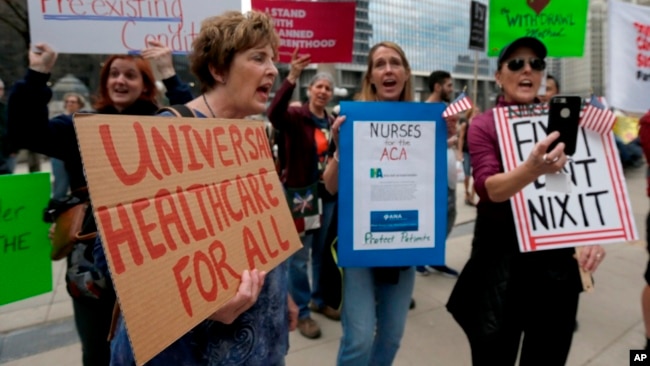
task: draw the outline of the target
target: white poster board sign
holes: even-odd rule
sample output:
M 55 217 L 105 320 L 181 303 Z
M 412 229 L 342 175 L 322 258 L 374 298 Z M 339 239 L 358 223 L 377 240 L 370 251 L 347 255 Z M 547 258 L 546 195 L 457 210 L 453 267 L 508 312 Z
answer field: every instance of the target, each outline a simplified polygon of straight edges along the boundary
M 528 185 L 511 199 L 517 234 L 522 252 L 634 240 L 638 238 L 622 169 L 612 133 L 600 134 L 580 126 L 576 152 L 564 168 L 570 189 L 569 193 L 559 193 L 549 188 L 545 175 Z M 547 136 L 548 104 L 495 108 L 495 119 L 504 170 L 509 172 L 525 162 L 536 143 Z
M 644 113 L 650 108 L 650 100 L 647 95 L 650 88 L 650 7 L 617 1 L 608 1 L 608 42 L 607 97 L 612 106 L 629 112 Z
M 201 21 L 210 16 L 215 16 L 229 10 L 242 10 L 242 0 L 66 0 L 28 0 L 30 32 L 32 43 L 44 42 L 50 44 L 58 53 L 115 54 L 134 53 L 145 48 L 149 40 L 157 40 L 171 48 L 174 53 L 182 54 L 190 52 L 192 41 L 199 34 Z

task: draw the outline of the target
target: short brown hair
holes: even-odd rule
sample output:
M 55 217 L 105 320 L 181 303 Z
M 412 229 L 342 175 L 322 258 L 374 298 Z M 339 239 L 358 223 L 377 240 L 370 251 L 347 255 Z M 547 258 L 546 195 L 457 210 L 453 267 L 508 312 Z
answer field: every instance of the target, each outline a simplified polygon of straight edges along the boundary
M 384 41 L 374 45 L 370 50 L 368 56 L 367 69 L 362 84 L 362 89 L 355 99 L 363 101 L 376 101 L 376 88 L 371 84 L 370 80 L 373 68 L 373 57 L 375 52 L 381 47 L 383 47 L 395 50 L 399 55 L 406 71 L 407 71 L 408 77 L 400 96 L 400 101 L 413 101 L 413 95 L 410 66 L 404 52 L 400 46 L 393 42 Z
M 277 58 L 280 39 L 273 27 L 272 20 L 268 14 L 257 11 L 251 11 L 244 14 L 237 11 L 231 11 L 223 14 L 205 19 L 201 24 L 200 32 L 193 42 L 192 47 L 192 52 L 189 57 L 191 70 L 201 83 L 201 91 L 204 92 L 213 88 L 216 82 L 210 71 L 210 65 L 217 73 L 226 73 L 230 68 L 233 59 L 236 53 L 261 45 L 269 44 L 273 48 L 274 59 Z

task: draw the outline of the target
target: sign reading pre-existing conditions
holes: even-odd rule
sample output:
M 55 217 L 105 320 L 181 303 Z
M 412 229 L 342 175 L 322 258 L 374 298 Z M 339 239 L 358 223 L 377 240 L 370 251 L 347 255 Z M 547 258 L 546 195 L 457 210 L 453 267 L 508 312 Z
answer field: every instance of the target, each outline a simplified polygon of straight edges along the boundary
M 157 40 L 171 48 L 174 53 L 189 53 L 192 42 L 199 32 L 201 23 L 207 16 L 215 16 L 229 10 L 242 10 L 241 0 L 65 0 L 28 0 L 30 34 L 32 43 L 45 42 L 49 44 L 59 53 L 121 54 L 135 52 L 146 48 L 148 40 Z
M 341 102 L 341 114 L 347 118 L 341 132 L 339 188 L 339 264 L 344 267 L 395 266 L 444 263 L 447 194 L 446 143 L 446 125 L 441 116 L 446 105 L 438 103 Z
M 162 117 L 87 115 L 76 114 L 74 121 L 96 219 L 137 364 L 143 364 L 218 309 L 235 295 L 241 280 L 240 275 L 246 269 L 271 270 L 287 258 L 301 246 L 280 181 L 275 171 L 263 123 L 258 121 L 172 118 Z M 144 311 L 143 304 L 155 304 Z
M 569 191 L 561 193 L 548 188 L 545 175 L 528 185 L 511 199 L 517 233 L 522 252 L 634 240 L 638 237 L 622 170 L 612 132 L 603 134 L 581 127 L 579 132 L 576 152 L 565 166 L 563 173 L 568 182 Z M 495 117 L 503 163 L 505 171 L 510 171 L 525 162 L 536 143 L 547 136 L 548 114 L 548 103 L 535 105 L 504 107 L 495 109 Z
M 299 48 L 301 54 L 310 54 L 312 62 L 316 63 L 351 62 L 354 36 L 356 5 L 354 1 L 292 1 L 270 0 L 251 0 L 252 9 L 263 11 L 272 16 L 275 28 L 281 39 L 279 51 L 281 62 L 290 62 L 294 49 Z

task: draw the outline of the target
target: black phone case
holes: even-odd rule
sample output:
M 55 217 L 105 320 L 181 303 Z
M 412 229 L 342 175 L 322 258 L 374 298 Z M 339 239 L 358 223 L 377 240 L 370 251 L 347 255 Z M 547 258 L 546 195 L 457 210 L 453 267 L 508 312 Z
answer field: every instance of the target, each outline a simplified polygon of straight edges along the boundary
M 576 149 L 579 126 L 581 104 L 582 100 L 579 96 L 568 96 L 556 95 L 550 101 L 548 125 L 548 134 L 554 131 L 558 131 L 560 135 L 549 147 L 547 152 L 551 151 L 556 147 L 559 142 L 565 143 L 564 154 L 571 156 L 575 153 Z

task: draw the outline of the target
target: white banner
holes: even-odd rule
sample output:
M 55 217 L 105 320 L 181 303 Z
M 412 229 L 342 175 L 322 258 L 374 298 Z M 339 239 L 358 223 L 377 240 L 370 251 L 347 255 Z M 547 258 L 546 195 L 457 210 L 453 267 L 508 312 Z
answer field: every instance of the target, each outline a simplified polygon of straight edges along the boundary
M 242 0 L 78 0 L 72 1 L 50 0 L 28 0 L 30 32 L 32 43 L 46 42 L 60 53 L 122 54 L 137 52 L 145 48 L 149 39 L 155 39 L 170 47 L 174 53 L 189 53 L 193 39 L 199 34 L 201 21 L 210 16 L 218 15 L 228 10 L 242 10 Z
M 608 6 L 608 25 L 609 29 L 608 40 L 608 59 L 607 98 L 612 106 L 629 112 L 643 113 L 650 109 L 650 100 L 647 95 L 650 90 L 650 6 L 635 5 L 618 1 L 609 1 Z

